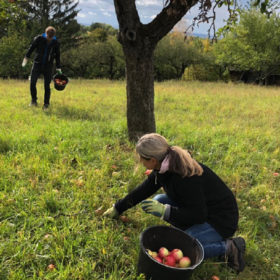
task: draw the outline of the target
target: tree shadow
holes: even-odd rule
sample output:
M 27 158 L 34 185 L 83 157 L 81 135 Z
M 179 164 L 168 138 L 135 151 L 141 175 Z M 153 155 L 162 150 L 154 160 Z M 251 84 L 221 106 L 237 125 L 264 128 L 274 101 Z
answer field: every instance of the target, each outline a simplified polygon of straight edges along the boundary
M 274 214 L 268 210 L 263 210 L 259 208 L 253 208 L 245 209 L 246 214 L 246 218 L 250 226 L 254 225 L 247 237 L 246 262 L 247 271 L 251 271 L 253 273 L 261 272 L 261 270 L 270 271 L 276 275 L 276 271 L 271 271 L 271 264 L 267 259 L 273 260 L 274 256 L 278 260 L 278 250 L 274 247 L 279 238 L 280 232 L 280 219 L 279 215 Z M 246 219 L 243 223 L 246 224 Z M 262 264 L 261 269 L 259 264 Z M 272 277 L 271 279 L 276 279 Z
M 56 105 L 57 106 L 50 111 L 46 113 L 50 115 L 55 115 L 59 118 L 61 118 L 71 120 L 81 120 L 96 121 L 100 121 L 104 119 L 106 119 L 104 114 L 103 116 L 100 112 L 93 111 L 89 111 L 88 109 L 82 109 L 73 107 Z
M 4 139 L 0 138 L 0 154 L 5 154 L 10 150 L 11 150 L 12 147 L 11 144 L 8 139 Z

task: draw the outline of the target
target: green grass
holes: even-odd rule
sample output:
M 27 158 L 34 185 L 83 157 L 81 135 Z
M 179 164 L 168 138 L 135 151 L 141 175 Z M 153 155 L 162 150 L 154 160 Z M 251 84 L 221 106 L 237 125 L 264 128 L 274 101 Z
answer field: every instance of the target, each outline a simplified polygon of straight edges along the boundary
M 129 219 L 129 223 L 103 218 L 100 214 L 144 179 L 144 169 L 137 163 L 133 145 L 127 141 L 126 120 L 126 98 L 124 82 L 72 80 L 63 92 L 52 90 L 51 109 L 47 112 L 42 111 L 43 89 L 42 80 L 38 84 L 39 108 L 28 108 L 30 99 L 28 81 L 0 80 L 0 276 L 0 280 L 47 279 L 71 280 L 100 279 L 118 280 L 145 279 L 136 273 L 139 248 L 139 234 L 148 226 L 164 223 L 158 219 L 144 214 L 139 206 L 124 213 Z M 280 89 L 275 87 L 268 88 L 255 86 L 217 83 L 183 82 L 165 82 L 155 84 L 155 108 L 157 131 L 167 137 L 171 143 L 190 149 L 195 158 L 215 170 L 231 188 L 236 195 L 240 210 L 240 221 L 237 235 L 243 236 L 247 240 L 246 270 L 237 276 L 222 264 L 212 260 L 205 261 L 192 275 L 191 280 L 210 280 L 213 274 L 223 279 L 261 280 L 280 279 L 279 234 L 280 216 L 279 189 L 280 177 L 272 174 L 280 171 L 280 116 Z M 49 264 L 55 264 L 55 270 L 48 270 Z

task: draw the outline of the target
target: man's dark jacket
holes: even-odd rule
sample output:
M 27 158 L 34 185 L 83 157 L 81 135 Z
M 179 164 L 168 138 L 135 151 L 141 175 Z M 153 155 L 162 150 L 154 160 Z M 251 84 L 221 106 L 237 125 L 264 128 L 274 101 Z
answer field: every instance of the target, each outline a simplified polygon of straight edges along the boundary
M 54 59 L 56 59 L 56 68 L 61 68 L 60 63 L 60 46 L 55 36 L 53 38 L 49 45 L 47 42 L 47 38 L 46 33 L 43 34 L 35 37 L 26 54 L 26 57 L 29 58 L 34 50 L 36 50 L 36 54 L 34 59 L 34 63 L 42 67 L 51 67 L 53 64 Z
M 191 226 L 196 224 L 209 223 L 222 237 L 227 238 L 233 235 L 237 229 L 238 221 L 238 207 L 234 196 L 230 189 L 225 184 L 214 172 L 205 165 L 201 164 L 204 173 L 200 176 L 194 176 L 182 178 L 181 176 L 175 173 L 167 172 L 161 174 L 154 170 L 145 181 L 133 190 L 124 198 L 116 202 L 115 207 L 120 214 L 140 202 L 146 199 L 163 187 L 167 195 L 178 206 L 168 206 L 164 216 L 164 220 L 177 227 L 184 230 Z

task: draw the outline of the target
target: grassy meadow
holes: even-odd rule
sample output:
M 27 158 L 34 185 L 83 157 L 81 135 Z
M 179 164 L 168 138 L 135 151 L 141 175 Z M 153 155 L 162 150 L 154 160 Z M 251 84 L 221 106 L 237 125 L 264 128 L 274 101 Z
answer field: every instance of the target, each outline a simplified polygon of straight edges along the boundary
M 128 219 L 111 220 L 100 215 L 112 204 L 145 179 L 144 168 L 138 164 L 134 151 L 134 145 L 127 140 L 126 121 L 126 100 L 125 85 L 124 81 L 88 80 L 71 80 L 63 92 L 52 90 L 50 110 L 46 112 L 41 109 L 43 98 L 43 82 L 37 82 L 39 108 L 30 108 L 29 81 L 0 80 L 0 280 L 46 279 L 65 280 L 126 280 L 139 279 L 144 280 L 144 276 L 137 276 L 137 265 L 139 249 L 139 235 L 146 227 L 166 223 L 143 212 L 139 205 L 122 214 Z M 236 195 L 240 210 L 240 220 L 237 235 L 244 237 L 247 242 L 246 261 L 248 266 L 238 276 L 217 260 L 206 260 L 194 272 L 190 280 L 210 280 L 214 274 L 222 280 L 259 280 L 280 279 L 280 201 L 280 88 L 235 84 L 190 82 L 171 82 L 155 83 L 155 109 L 157 132 L 162 134 L 173 144 L 182 146 L 190 150 L 195 158 L 212 168 L 228 185 Z

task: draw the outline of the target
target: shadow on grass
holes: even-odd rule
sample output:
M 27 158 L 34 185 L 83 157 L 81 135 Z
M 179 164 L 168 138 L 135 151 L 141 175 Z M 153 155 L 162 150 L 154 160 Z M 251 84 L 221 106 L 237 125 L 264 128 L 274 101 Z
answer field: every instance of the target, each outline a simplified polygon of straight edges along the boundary
M 4 154 L 8 152 L 11 148 L 11 146 L 9 142 L 7 141 L 9 140 L 5 140 L 0 138 L 0 154 Z
M 95 112 L 94 109 L 92 112 L 87 109 L 81 109 L 73 107 L 65 106 L 60 106 L 56 105 L 51 111 L 47 112 L 47 113 L 51 115 L 55 115 L 59 118 L 62 118 L 72 120 L 84 120 L 95 121 L 99 121 L 105 118 L 104 115 L 100 114 L 99 112 Z
M 246 241 L 247 244 L 246 263 L 247 270 L 251 271 L 255 275 L 259 274 L 267 277 L 267 272 L 273 277 L 269 279 L 278 279 L 273 276 L 278 274 L 276 269 L 271 270 L 271 261 L 273 264 L 274 260 L 278 263 L 278 246 L 274 247 L 278 242 L 279 237 L 280 233 L 280 218 L 279 216 L 264 210 L 256 208 L 252 208 L 250 209 L 246 209 L 246 214 L 248 222 L 252 225 L 254 225 Z M 269 278 L 260 278 L 258 279 L 267 279 Z M 270 259 L 270 262 L 266 261 Z

